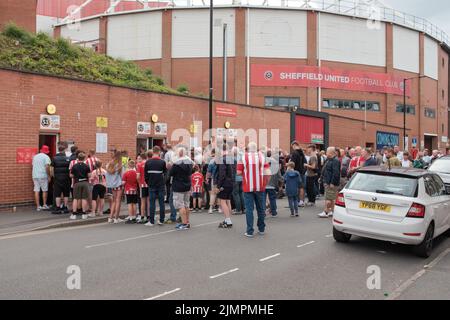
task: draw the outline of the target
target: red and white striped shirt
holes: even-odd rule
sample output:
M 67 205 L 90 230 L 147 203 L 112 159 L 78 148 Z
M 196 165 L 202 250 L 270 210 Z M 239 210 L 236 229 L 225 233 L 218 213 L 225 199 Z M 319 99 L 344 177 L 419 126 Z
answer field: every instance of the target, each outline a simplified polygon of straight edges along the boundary
M 85 161 L 85 162 L 89 167 L 92 173 L 93 170 L 94 171 L 96 163 L 97 162 L 100 160 L 96 157 L 94 156 L 92 157 L 88 157 Z
M 242 162 L 238 163 L 237 170 L 242 172 L 243 180 L 243 192 L 264 192 L 266 185 L 266 180 L 264 177 L 264 171 L 270 168 L 270 164 L 264 160 L 266 159 L 263 154 L 259 152 L 254 152 L 252 153 L 245 153 Z
M 191 186 L 192 184 L 191 191 L 194 193 L 202 193 L 203 191 L 203 183 L 204 179 L 202 174 L 199 172 L 195 172 L 191 177 Z
M 145 181 L 145 165 L 146 161 L 141 161 L 143 162 L 137 163 L 136 168 L 137 172 L 139 175 L 139 185 L 141 188 L 145 188 L 149 186 L 147 184 Z

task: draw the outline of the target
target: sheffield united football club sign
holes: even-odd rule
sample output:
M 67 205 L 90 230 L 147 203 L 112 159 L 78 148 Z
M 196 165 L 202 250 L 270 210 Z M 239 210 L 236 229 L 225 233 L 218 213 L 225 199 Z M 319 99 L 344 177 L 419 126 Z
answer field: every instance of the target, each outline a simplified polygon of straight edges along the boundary
M 366 92 L 373 92 L 399 95 L 403 95 L 403 78 L 383 73 L 377 73 L 349 70 L 332 69 L 327 67 L 305 66 L 279 65 L 267 65 L 255 64 L 251 66 L 251 85 L 265 87 L 302 87 L 315 88 L 319 87 L 323 88 L 344 90 Z M 408 85 L 405 92 L 410 96 L 410 87 Z

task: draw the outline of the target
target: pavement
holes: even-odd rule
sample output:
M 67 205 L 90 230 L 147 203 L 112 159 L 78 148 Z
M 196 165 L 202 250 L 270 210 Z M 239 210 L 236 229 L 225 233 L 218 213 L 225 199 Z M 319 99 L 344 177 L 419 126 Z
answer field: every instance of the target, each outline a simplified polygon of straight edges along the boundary
M 450 299 L 449 285 L 450 239 L 446 237 L 439 238 L 432 256 L 424 260 L 413 255 L 409 247 L 356 237 L 348 244 L 337 244 L 331 236 L 332 229 L 331 220 L 316 218 L 323 202 L 318 201 L 318 207 L 302 209 L 299 218 L 290 218 L 287 207 L 287 200 L 279 200 L 279 217 L 266 219 L 266 235 L 245 238 L 245 215 L 233 216 L 233 229 L 217 229 L 218 224 L 223 218 L 222 214 L 195 213 L 191 215 L 191 230 L 175 231 L 173 225 L 146 227 L 142 225 L 111 224 L 101 223 L 12 234 L 0 237 L 0 299 L 176 299 L 226 300 L 255 299 L 350 299 L 363 300 L 394 299 Z M 379 267 L 381 288 L 369 290 L 367 283 L 371 274 L 367 270 L 374 266 Z M 67 285 L 79 271 L 80 289 L 69 289 Z

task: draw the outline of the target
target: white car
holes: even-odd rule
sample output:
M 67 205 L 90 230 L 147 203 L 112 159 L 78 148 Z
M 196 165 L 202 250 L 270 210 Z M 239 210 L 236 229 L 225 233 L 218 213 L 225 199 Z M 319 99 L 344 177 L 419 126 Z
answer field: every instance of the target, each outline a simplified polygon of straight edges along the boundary
M 338 242 L 349 242 L 352 235 L 414 246 L 414 250 L 417 255 L 423 257 L 429 257 L 433 247 L 433 239 L 450 229 L 450 195 L 446 190 L 442 179 L 435 173 L 419 169 L 401 168 L 389 169 L 381 167 L 368 167 L 360 170 L 355 174 L 337 198 L 333 219 L 333 231 L 334 239 Z
M 447 189 L 447 192 L 450 192 L 450 156 L 445 156 L 435 160 L 432 165 L 428 168 L 428 170 L 437 174 L 441 177 Z

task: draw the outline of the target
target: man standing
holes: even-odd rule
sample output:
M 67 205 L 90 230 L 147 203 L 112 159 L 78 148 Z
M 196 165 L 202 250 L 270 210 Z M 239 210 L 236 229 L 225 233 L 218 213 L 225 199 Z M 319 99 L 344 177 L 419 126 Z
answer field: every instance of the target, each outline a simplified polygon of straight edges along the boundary
M 155 146 L 152 151 L 153 151 L 153 156 L 146 163 L 144 168 L 145 170 L 145 181 L 148 186 L 149 192 L 149 201 L 150 221 L 144 225 L 149 226 L 154 226 L 155 222 L 156 199 L 158 199 L 160 211 L 160 218 L 157 225 L 163 225 L 165 218 L 165 205 L 164 201 L 165 189 L 165 175 L 167 171 L 166 162 L 160 158 L 160 154 L 161 150 L 159 146 Z
M 51 166 L 53 167 L 54 177 L 54 190 L 56 205 L 56 209 L 52 213 L 54 214 L 69 213 L 68 205 L 70 193 L 71 183 L 69 168 L 70 160 L 66 155 L 65 150 L 67 149 L 67 145 L 64 143 L 58 143 L 58 152 L 52 160 Z M 61 194 L 63 197 L 64 204 L 62 207 L 61 198 Z
M 307 170 L 306 177 L 306 188 L 308 199 L 308 203 L 310 206 L 314 206 L 316 201 L 317 191 L 315 186 L 318 174 L 317 172 L 318 166 L 318 160 L 316 154 L 316 149 L 315 145 L 309 145 L 307 149 L 307 153 L 309 157 L 308 164 L 304 164 Z
M 362 148 L 359 146 L 358 145 L 355 149 L 355 154 L 350 162 L 348 173 L 348 178 L 352 178 L 350 177 L 360 168 L 364 165 L 364 158 L 362 155 Z
M 398 160 L 400 160 L 400 162 L 403 161 L 403 151 L 401 151 L 399 146 L 394 146 L 394 152 Z
M 326 152 L 327 160 L 324 166 L 322 176 L 323 181 L 325 189 L 325 208 L 323 212 L 318 215 L 321 218 L 327 218 L 333 216 L 335 201 L 337 197 L 338 189 L 340 182 L 340 163 L 337 157 L 336 152 L 334 147 L 329 147 Z
M 189 213 L 191 182 L 191 178 L 193 166 L 193 162 L 187 155 L 187 150 L 181 147 L 177 151 L 176 156 L 177 156 L 169 172 L 169 176 L 173 178 L 172 181 L 173 201 L 175 208 L 180 211 L 181 223 L 176 225 L 176 230 L 186 230 L 190 229 Z
M 81 203 L 82 213 L 82 219 L 87 219 L 87 215 L 89 194 L 89 179 L 91 175 L 91 172 L 88 165 L 85 163 L 86 155 L 82 152 L 78 152 L 78 161 L 71 169 L 70 174 L 73 179 L 74 183 L 73 190 L 73 206 L 72 210 L 73 212 L 70 218 L 71 220 L 75 220 L 77 216 L 77 212 L 78 204 Z
M 373 166 L 377 166 L 378 165 L 378 161 L 377 160 L 372 154 L 372 150 L 370 148 L 366 148 L 362 150 L 362 158 L 364 159 L 363 163 L 363 167 Z
M 307 163 L 306 158 L 302 149 L 297 141 L 293 141 L 291 145 L 293 151 L 290 157 L 290 161 L 294 162 L 295 164 L 295 171 L 298 171 L 300 174 L 301 184 L 300 182 L 299 197 L 299 205 L 300 207 L 304 207 L 305 192 L 306 183 L 306 179 L 305 172 L 306 170 L 304 165 Z
M 50 167 L 51 161 L 48 155 L 50 151 L 48 146 L 43 145 L 39 153 L 33 157 L 32 164 L 32 177 L 34 184 L 34 188 L 36 208 L 37 211 L 48 210 L 49 208 L 47 205 L 48 189 L 48 185 L 51 179 L 50 174 Z M 40 193 L 41 189 L 43 196 L 43 206 L 40 206 Z
M 237 174 L 243 176 L 243 185 L 245 208 L 246 213 L 247 229 L 245 236 L 249 237 L 253 237 L 254 231 L 254 215 L 253 213 L 255 205 L 258 217 L 257 224 L 260 235 L 264 235 L 265 229 L 265 208 L 264 204 L 265 192 L 264 193 L 267 180 L 267 176 L 270 175 L 269 166 L 261 152 L 258 152 L 256 143 L 250 142 L 248 145 L 248 150 L 243 157 L 242 161 L 238 163 L 237 170 Z

